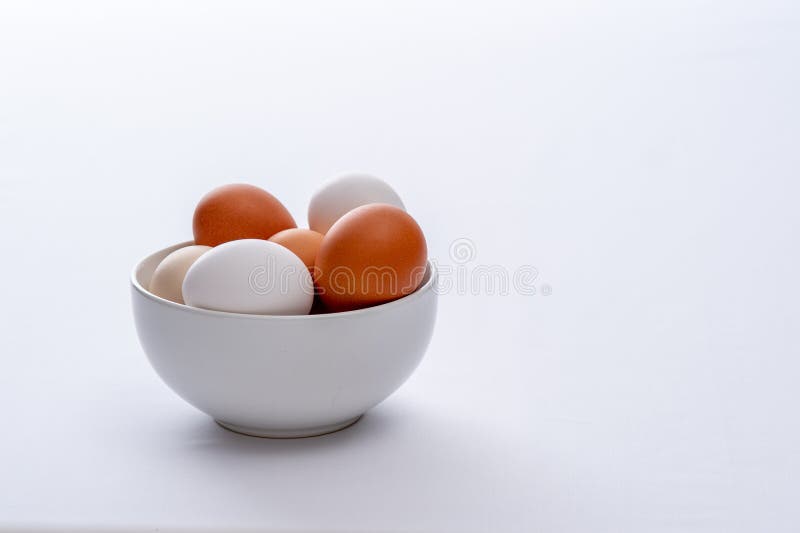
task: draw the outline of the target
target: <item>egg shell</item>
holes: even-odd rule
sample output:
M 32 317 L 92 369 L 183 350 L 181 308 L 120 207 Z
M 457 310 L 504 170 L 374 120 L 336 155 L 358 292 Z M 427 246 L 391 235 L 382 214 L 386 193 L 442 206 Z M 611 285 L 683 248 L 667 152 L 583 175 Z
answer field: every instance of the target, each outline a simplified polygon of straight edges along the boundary
M 195 210 L 193 220 L 193 231 L 196 244 L 214 246 L 237 239 L 267 239 L 279 231 L 296 227 L 296 223 L 287 209 L 273 195 L 258 187 L 247 184 L 230 184 L 216 188 L 205 195 L 198 204 Z
M 379 178 L 368 174 L 352 173 L 339 176 L 323 184 L 313 195 L 310 202 L 308 212 L 309 228 L 323 234 L 327 233 L 334 223 L 346 213 L 357 207 L 372 203 L 382 203 L 392 205 L 404 210 L 405 206 L 397 193 L 386 182 Z
M 211 249 L 210 247 L 201 245 L 191 245 L 176 250 L 165 257 L 156 268 L 151 278 L 148 289 L 152 293 L 162 298 L 178 303 L 183 304 L 182 285 L 188 270 L 198 258 Z
M 315 280 L 320 290 L 319 296 L 327 309 L 335 312 L 356 309 L 386 302 L 409 294 L 418 288 L 423 279 L 427 262 L 427 245 L 422 231 L 414 219 L 403 210 L 387 204 L 369 204 L 352 210 L 339 219 L 324 237 L 315 264 L 317 275 Z
M 313 302 L 313 284 L 308 269 L 296 255 L 279 244 L 259 239 L 242 239 L 221 244 L 201 256 L 189 269 L 184 280 L 182 291 L 186 304 L 201 308 L 238 313 L 280 315 L 297 315 L 308 314 Z
M 269 238 L 269 241 L 282 245 L 297 255 L 309 269 L 313 269 L 316 257 L 323 238 L 322 234 L 309 229 L 293 228 L 281 231 Z

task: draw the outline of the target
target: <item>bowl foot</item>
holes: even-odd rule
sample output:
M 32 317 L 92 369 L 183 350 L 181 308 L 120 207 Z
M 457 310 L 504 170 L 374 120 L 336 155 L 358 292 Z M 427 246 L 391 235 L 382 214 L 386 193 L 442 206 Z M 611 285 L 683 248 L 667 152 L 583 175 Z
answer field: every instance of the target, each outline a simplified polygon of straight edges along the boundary
M 301 438 L 319 436 L 342 430 L 354 424 L 363 416 L 361 415 L 342 422 L 328 425 L 299 429 L 272 429 L 247 427 L 216 420 L 216 423 L 222 427 L 233 432 L 249 436 L 265 438 L 284 439 Z

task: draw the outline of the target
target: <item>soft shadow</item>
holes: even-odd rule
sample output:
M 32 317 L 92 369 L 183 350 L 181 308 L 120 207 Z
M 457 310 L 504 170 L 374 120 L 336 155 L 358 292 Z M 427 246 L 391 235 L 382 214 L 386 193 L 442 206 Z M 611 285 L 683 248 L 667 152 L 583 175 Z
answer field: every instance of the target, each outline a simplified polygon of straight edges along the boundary
M 176 429 L 175 438 L 185 444 L 185 448 L 206 451 L 214 450 L 218 453 L 241 455 L 262 455 L 267 454 L 294 455 L 311 454 L 324 450 L 331 450 L 349 446 L 353 442 L 375 439 L 402 424 L 402 414 L 391 409 L 381 409 L 365 413 L 358 422 L 337 432 L 319 436 L 289 439 L 277 439 L 256 437 L 239 434 L 221 427 L 212 418 L 200 416 L 187 420 L 186 426 Z
M 269 439 L 240 435 L 218 426 L 213 420 L 199 413 L 172 418 L 157 442 L 168 464 L 177 464 L 173 474 L 187 480 L 185 487 L 197 487 L 199 497 L 208 502 L 220 502 L 220 515 L 231 525 L 284 526 L 314 528 L 361 524 L 373 530 L 390 525 L 397 530 L 420 528 L 419 515 L 433 530 L 450 520 L 456 529 L 464 529 L 475 518 L 464 518 L 464 509 L 473 509 L 483 517 L 498 516 L 510 509 L 528 509 L 532 491 L 541 486 L 539 498 L 557 499 L 563 497 L 547 484 L 547 466 L 534 458 L 535 451 L 523 453 L 524 444 L 489 424 L 481 424 L 469 417 L 453 417 L 450 413 L 430 408 L 424 401 L 389 401 L 368 412 L 357 424 L 338 432 L 318 437 L 294 439 Z M 193 503 L 198 496 L 186 496 Z

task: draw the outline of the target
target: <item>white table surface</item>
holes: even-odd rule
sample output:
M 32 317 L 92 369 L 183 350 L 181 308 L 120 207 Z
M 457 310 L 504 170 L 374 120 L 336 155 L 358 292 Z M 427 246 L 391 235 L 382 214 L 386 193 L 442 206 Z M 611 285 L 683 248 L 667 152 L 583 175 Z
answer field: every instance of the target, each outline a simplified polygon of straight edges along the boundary
M 552 2 L 529 3 L 323 3 L 229 4 L 132 2 L 126 5 L 4 3 L 0 8 L 0 419 L 0 530 L 52 529 L 123 531 L 257 528 L 273 531 L 789 532 L 800 524 L 799 293 L 800 11 L 795 2 Z M 159 381 L 138 346 L 129 306 L 128 270 L 144 254 L 190 237 L 192 206 L 212 186 L 242 178 L 272 191 L 303 221 L 308 197 L 319 182 L 343 170 L 364 170 L 383 176 L 395 186 L 427 233 L 431 256 L 446 265 L 453 240 L 471 239 L 477 254 L 466 266 L 537 267 L 536 294 L 444 294 L 434 340 L 418 371 L 399 391 L 347 431 L 311 440 L 271 441 L 230 434 L 178 398 Z

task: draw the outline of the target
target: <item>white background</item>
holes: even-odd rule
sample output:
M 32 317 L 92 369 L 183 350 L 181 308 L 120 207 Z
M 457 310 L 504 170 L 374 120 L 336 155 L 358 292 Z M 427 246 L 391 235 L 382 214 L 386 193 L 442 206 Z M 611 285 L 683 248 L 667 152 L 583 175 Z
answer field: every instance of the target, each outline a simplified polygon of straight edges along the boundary
M 188 3 L 132 2 L 126 5 L 3 3 L 0 12 L 0 529 L 55 527 L 114 529 L 265 527 L 277 530 L 631 532 L 797 531 L 800 483 L 798 256 L 800 139 L 800 10 L 795 2 L 630 1 L 552 2 Z M 467 265 L 536 266 L 537 295 L 443 295 L 437 329 L 425 361 L 405 386 L 351 429 L 330 436 L 296 441 L 259 440 L 227 433 L 169 391 L 151 370 L 137 342 L 129 306 L 128 270 L 145 254 L 191 237 L 191 212 L 200 196 L 215 185 L 243 179 L 272 191 L 304 225 L 307 200 L 318 183 L 344 170 L 370 171 L 392 182 L 427 234 L 431 256 L 446 264 L 451 241 L 467 237 L 476 245 L 476 259 Z

